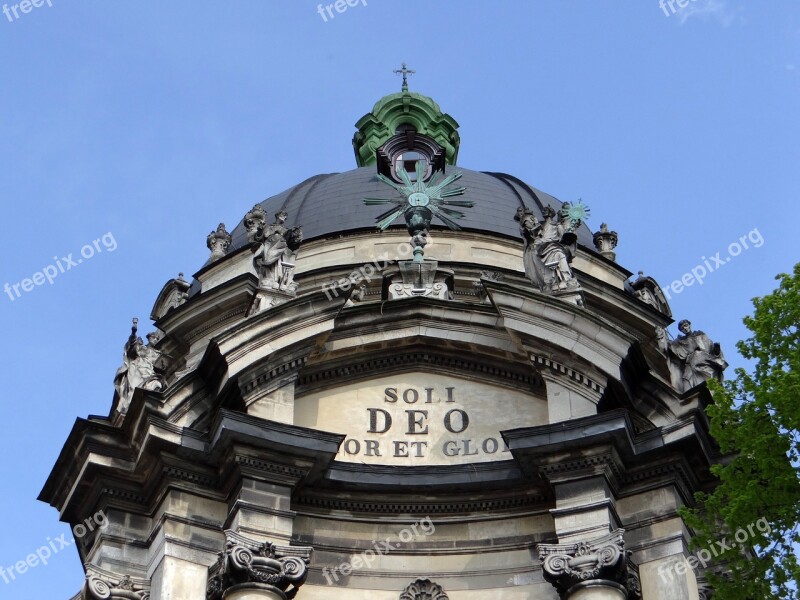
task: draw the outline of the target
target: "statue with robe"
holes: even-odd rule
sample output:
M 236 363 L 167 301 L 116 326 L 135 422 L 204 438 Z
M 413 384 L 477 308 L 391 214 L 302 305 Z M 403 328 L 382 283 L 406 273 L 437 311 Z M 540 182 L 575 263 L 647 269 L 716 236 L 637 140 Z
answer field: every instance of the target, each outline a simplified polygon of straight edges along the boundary
M 164 387 L 164 380 L 156 371 L 156 363 L 161 356 L 161 352 L 154 347 L 158 340 L 158 334 L 154 333 L 147 334 L 148 344 L 144 344 L 142 338 L 137 336 L 138 319 L 134 319 L 131 333 L 124 347 L 123 364 L 117 371 L 114 380 L 115 389 L 119 397 L 117 409 L 120 413 L 126 413 L 136 388 L 140 388 L 152 391 L 161 391 Z
M 703 331 L 693 331 L 690 322 L 686 320 L 681 320 L 678 326 L 682 334 L 667 344 L 667 354 L 670 365 L 670 373 L 673 384 L 679 392 L 685 392 L 702 383 L 712 378 L 718 381 L 722 381 L 723 371 L 728 366 L 721 349 L 719 343 L 714 343 Z
M 571 269 L 570 264 L 577 250 L 577 237 L 574 232 L 574 223 L 563 210 L 560 215 L 552 208 L 547 206 L 542 210 L 544 221 L 540 222 L 530 209 L 520 207 L 515 218 L 520 224 L 520 230 L 525 242 L 523 261 L 526 275 L 543 291 L 556 292 L 581 289 Z
M 284 224 L 288 215 L 283 210 L 276 214 L 274 223 L 264 228 L 257 246 L 253 248 L 254 256 L 253 261 L 255 269 L 259 277 L 259 287 L 263 289 L 277 289 L 289 291 L 296 289 L 296 285 L 293 280 L 294 265 L 299 247 L 302 242 L 302 231 L 301 227 L 287 228 Z

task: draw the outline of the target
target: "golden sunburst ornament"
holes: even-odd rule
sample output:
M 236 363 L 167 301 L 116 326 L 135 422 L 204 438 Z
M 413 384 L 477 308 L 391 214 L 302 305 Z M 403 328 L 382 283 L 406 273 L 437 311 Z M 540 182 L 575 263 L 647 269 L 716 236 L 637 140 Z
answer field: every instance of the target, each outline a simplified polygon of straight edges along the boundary
M 459 172 L 443 177 L 441 173 L 435 173 L 427 183 L 423 179 L 426 169 L 423 161 L 417 161 L 415 167 L 416 181 L 412 181 L 406 170 L 402 167 L 396 171 L 403 183 L 399 184 L 379 173 L 378 178 L 401 194 L 402 198 L 364 198 L 364 204 L 369 205 L 395 204 L 395 206 L 376 218 L 378 228 L 384 230 L 402 215 L 405 217 L 410 235 L 428 229 L 432 216 L 437 217 L 451 229 L 456 230 L 461 229 L 454 220 L 464 217 L 464 213 L 447 207 L 450 206 L 473 207 L 475 202 L 464 200 L 448 200 L 452 197 L 462 195 L 467 188 L 461 187 L 446 189 L 463 175 Z

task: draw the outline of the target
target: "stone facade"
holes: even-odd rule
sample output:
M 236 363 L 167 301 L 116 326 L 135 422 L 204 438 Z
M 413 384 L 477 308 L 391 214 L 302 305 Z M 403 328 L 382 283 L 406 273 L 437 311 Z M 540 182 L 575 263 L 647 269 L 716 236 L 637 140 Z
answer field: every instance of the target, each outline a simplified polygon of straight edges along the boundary
M 78 597 L 177 600 L 325 599 L 330 600 L 463 600 L 594 599 L 695 600 L 710 593 L 685 566 L 689 533 L 677 510 L 713 483 L 708 469 L 716 460 L 704 409 L 710 398 L 702 373 L 691 369 L 713 350 L 698 342 L 682 355 L 662 334 L 673 318 L 654 281 L 627 282 L 633 274 L 614 262 L 617 234 L 604 228 L 594 236 L 578 218 L 562 228 L 570 213 L 517 180 L 503 179 L 513 191 L 486 197 L 479 191 L 497 189 L 498 175 L 467 172 L 462 180 L 469 201 L 460 230 L 438 223 L 419 194 L 398 199 L 409 226 L 369 230 L 356 224 L 324 226 L 339 214 L 380 188 L 365 183 L 365 170 L 390 178 L 404 139 L 430 152 L 430 170 L 456 171 L 457 123 L 423 98 L 404 89 L 360 122 L 367 135 L 355 138 L 361 168 L 341 176 L 330 215 L 320 217 L 290 201 L 301 194 L 312 205 L 325 180 L 314 179 L 249 211 L 231 234 L 222 225 L 207 238 L 212 255 L 190 284 L 181 278 L 168 282 L 151 312 L 159 335 L 145 347 L 133 331 L 117 381 L 134 382 L 140 354 L 148 352 L 147 373 L 163 385 L 120 385 L 109 416 L 78 420 L 41 494 L 72 525 L 102 510 L 109 523 L 78 541 L 88 580 Z M 533 267 L 562 277 L 545 286 L 530 278 Z M 416 132 L 396 127 L 404 107 L 413 113 Z M 361 142 L 382 138 L 388 143 L 369 152 Z M 672 378 L 679 355 L 684 382 Z M 446 194 L 438 206 L 450 216 Z M 495 214 L 496 224 L 474 214 Z M 299 225 L 308 225 L 300 247 Z

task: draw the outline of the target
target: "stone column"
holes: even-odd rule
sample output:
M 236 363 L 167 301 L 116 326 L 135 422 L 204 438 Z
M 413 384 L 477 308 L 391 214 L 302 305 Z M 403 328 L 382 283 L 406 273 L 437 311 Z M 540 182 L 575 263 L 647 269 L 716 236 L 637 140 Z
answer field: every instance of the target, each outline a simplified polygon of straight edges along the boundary
M 226 546 L 217 563 L 210 568 L 206 594 L 207 600 L 286 600 L 294 597 L 297 591 L 307 578 L 307 568 L 313 549 L 309 547 L 299 547 L 281 546 L 267 542 L 259 542 L 228 530 L 226 534 Z
M 537 545 L 540 560 L 542 561 L 544 578 L 556 588 L 563 600 L 625 600 L 629 597 L 626 588 L 622 585 L 627 580 L 627 554 L 624 549 L 623 530 L 619 529 L 603 537 L 588 541 L 571 544 Z

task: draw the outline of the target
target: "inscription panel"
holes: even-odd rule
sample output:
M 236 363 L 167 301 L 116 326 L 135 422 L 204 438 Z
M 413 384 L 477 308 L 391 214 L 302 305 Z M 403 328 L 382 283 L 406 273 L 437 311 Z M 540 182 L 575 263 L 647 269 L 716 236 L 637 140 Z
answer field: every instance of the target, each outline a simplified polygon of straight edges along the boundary
M 546 399 L 532 393 L 436 374 L 412 373 L 381 378 L 334 388 L 295 399 L 295 421 L 297 425 L 339 433 L 347 436 L 339 451 L 337 460 L 369 464 L 422 465 L 439 465 L 508 460 L 511 456 L 498 432 L 502 430 L 548 423 Z

